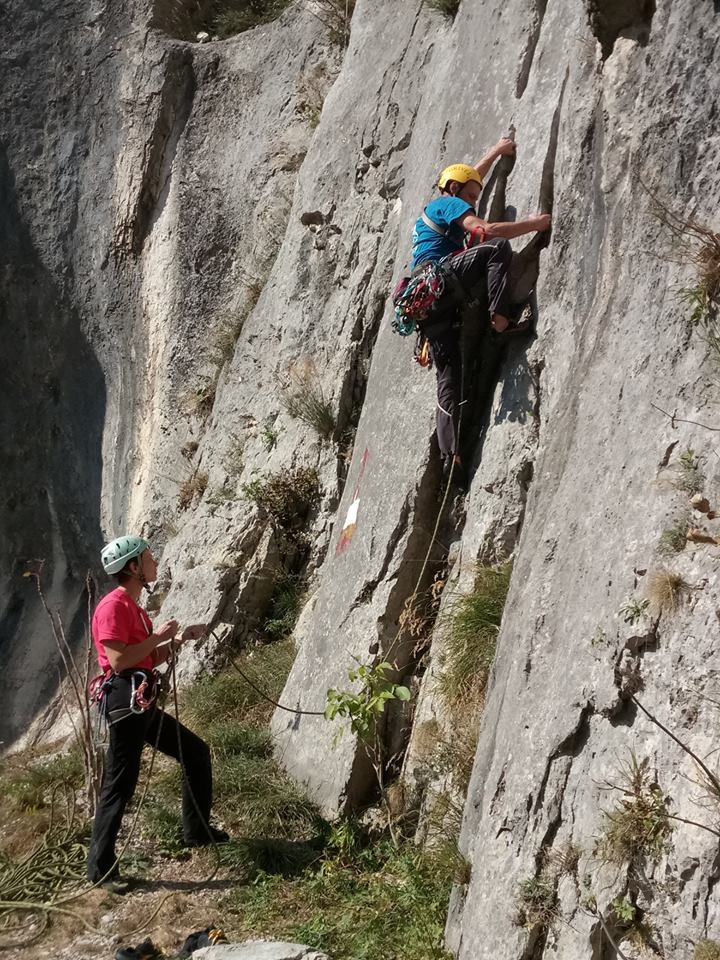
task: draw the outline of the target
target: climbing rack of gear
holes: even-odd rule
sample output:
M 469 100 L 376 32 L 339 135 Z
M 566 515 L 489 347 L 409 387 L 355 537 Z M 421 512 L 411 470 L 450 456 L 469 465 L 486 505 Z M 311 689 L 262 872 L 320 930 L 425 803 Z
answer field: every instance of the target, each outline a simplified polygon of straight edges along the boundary
M 444 293 L 446 285 L 445 273 L 440 265 L 430 261 L 419 269 L 414 276 L 401 278 L 393 293 L 394 317 L 392 321 L 392 329 L 401 336 L 410 336 L 415 330 L 417 325 L 422 323 L 435 303 Z

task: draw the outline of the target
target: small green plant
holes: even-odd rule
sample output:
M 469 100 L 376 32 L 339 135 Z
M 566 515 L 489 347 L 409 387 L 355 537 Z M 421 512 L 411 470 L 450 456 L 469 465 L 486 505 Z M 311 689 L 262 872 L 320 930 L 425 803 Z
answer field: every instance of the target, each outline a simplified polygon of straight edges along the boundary
M 667 528 L 662 532 L 658 545 L 658 553 L 662 556 L 670 556 L 683 551 L 686 545 L 688 532 L 690 528 L 690 518 L 684 515 L 677 519 L 671 527 Z
M 320 381 L 314 366 L 310 364 L 292 371 L 289 385 L 284 392 L 282 405 L 291 417 L 298 419 L 312 427 L 322 439 L 328 439 L 333 435 L 336 423 L 331 403 L 325 398 Z
M 646 614 L 650 603 L 649 599 L 645 598 L 629 598 L 619 610 L 625 622 L 635 626 Z
M 619 924 L 628 926 L 634 923 L 637 913 L 637 909 L 626 896 L 618 896 L 612 903 L 613 912 Z
M 590 640 L 591 647 L 598 647 L 605 646 L 608 641 L 607 633 L 599 626 L 598 626 L 594 634 Z
M 349 43 L 350 26 L 356 0 L 306 0 L 306 6 L 310 13 L 316 17 L 326 28 L 332 42 L 345 47 Z
M 558 902 L 556 884 L 542 873 L 538 876 L 527 878 L 519 883 L 515 899 L 515 912 L 513 920 L 516 925 L 525 928 L 547 930 L 558 917 Z
M 645 188 L 650 195 L 653 213 L 677 242 L 679 250 L 679 261 L 692 267 L 694 276 L 691 282 L 680 291 L 680 295 L 690 308 L 690 322 L 697 329 L 710 348 L 710 353 L 715 363 L 720 362 L 720 330 L 718 326 L 718 311 L 720 307 L 720 234 L 696 220 L 677 214 L 658 198 Z
M 704 939 L 696 943 L 693 954 L 693 960 L 720 960 L 720 942 L 714 940 Z
M 458 11 L 461 0 L 425 0 L 429 7 L 439 12 L 444 16 L 450 19 L 454 19 Z
M 392 663 L 381 662 L 369 667 L 361 664 L 347 672 L 351 683 L 360 683 L 360 689 L 356 691 L 331 689 L 327 690 L 327 703 L 324 716 L 330 721 L 342 716 L 349 719 L 351 731 L 367 744 L 371 744 L 377 733 L 377 723 L 388 702 L 393 700 L 406 701 L 410 699 L 410 692 L 407 687 L 393 683 L 388 676 L 393 670 Z
M 265 450 L 269 452 L 276 447 L 279 433 L 271 424 L 265 424 L 260 434 Z
M 222 39 L 238 34 L 259 25 L 272 21 L 280 15 L 288 4 L 290 0 L 216 0 L 212 8 L 213 12 L 211 21 L 209 25 L 211 31 Z
M 664 567 L 660 567 L 652 572 L 649 578 L 647 591 L 650 604 L 653 611 L 659 615 L 665 613 L 674 613 L 679 607 L 683 598 L 688 592 L 688 586 L 680 575 Z
M 669 820 L 668 799 L 650 776 L 648 757 L 640 762 L 632 752 L 629 759 L 620 769 L 620 783 L 608 785 L 623 794 L 613 810 L 603 812 L 603 833 L 596 846 L 596 854 L 606 862 L 618 864 L 636 864 L 645 860 L 656 862 L 668 851 L 672 829 Z
M 681 490 L 692 496 L 702 491 L 705 481 L 705 477 L 700 468 L 699 461 L 695 454 L 694 450 L 688 449 L 681 454 L 679 458 L 677 478 L 675 482 L 677 489 Z
M 194 505 L 198 503 L 204 494 L 208 483 L 208 474 L 203 471 L 195 470 L 181 483 L 179 488 L 177 504 L 180 511 L 185 511 Z
M 258 478 L 241 486 L 241 495 L 265 510 L 277 525 L 287 530 L 295 528 L 302 524 L 319 493 L 319 480 L 316 472 L 313 468 L 301 467 L 294 470 Z
M 394 701 L 404 702 L 410 700 L 411 693 L 407 687 L 394 683 L 388 675 L 394 670 L 392 664 L 383 661 L 368 667 L 361 664 L 347 672 L 350 683 L 359 683 L 359 689 L 353 690 L 328 689 L 326 696 L 325 718 L 331 721 L 339 717 L 346 718 L 350 721 L 350 728 L 363 744 L 374 771 L 382 802 L 387 815 L 387 822 L 393 841 L 397 843 L 393 823 L 393 814 L 385 788 L 384 777 L 385 761 L 381 731 L 381 723 L 387 704 Z

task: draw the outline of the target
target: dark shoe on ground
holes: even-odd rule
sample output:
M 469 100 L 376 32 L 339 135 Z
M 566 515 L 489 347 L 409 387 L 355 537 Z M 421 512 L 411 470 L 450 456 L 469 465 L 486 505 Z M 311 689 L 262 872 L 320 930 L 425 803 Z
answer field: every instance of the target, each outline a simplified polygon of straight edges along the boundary
M 144 941 L 135 947 L 120 948 L 115 955 L 115 960 L 155 960 L 162 957 L 162 954 L 149 938 Z
M 94 881 L 100 888 L 116 895 L 123 896 L 129 892 L 140 883 L 136 880 L 125 877 L 116 872 L 104 879 Z
M 203 847 L 215 844 L 222 844 L 230 841 L 230 837 L 228 833 L 218 828 L 210 826 L 208 830 L 205 830 L 201 836 L 193 838 L 185 838 L 184 845 L 189 848 Z
M 186 960 L 192 956 L 193 952 L 202 948 L 218 944 L 223 944 L 228 942 L 223 931 L 219 928 L 207 928 L 192 934 L 188 937 L 178 955 L 177 960 Z

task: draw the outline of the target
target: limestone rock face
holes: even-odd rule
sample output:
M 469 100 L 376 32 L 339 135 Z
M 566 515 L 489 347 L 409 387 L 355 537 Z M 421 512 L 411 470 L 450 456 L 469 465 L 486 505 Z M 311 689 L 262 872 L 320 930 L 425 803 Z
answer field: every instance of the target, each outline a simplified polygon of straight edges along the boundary
M 56 653 L 23 564 L 44 558 L 46 592 L 78 644 L 84 621 L 83 581 L 105 538 L 141 529 L 163 555 L 156 615 L 213 623 L 210 644 L 182 653 L 185 678 L 220 661 L 226 646 L 244 641 L 267 610 L 278 574 L 304 569 L 311 592 L 294 634 L 299 652 L 281 701 L 292 708 L 322 712 L 328 687 L 345 688 L 348 668 L 387 657 L 414 692 L 412 711 L 393 709 L 383 730 L 388 755 L 404 757 L 403 782 L 424 789 L 422 724 L 453 732 L 435 680 L 443 668 L 444 617 L 453 596 L 472 590 L 474 566 L 513 558 L 514 569 L 489 687 L 460 841 L 471 868 L 469 883 L 454 890 L 446 942 L 462 960 L 609 957 L 627 932 L 611 904 L 629 899 L 657 956 L 688 957 L 700 937 L 720 938 L 716 835 L 679 819 L 657 860 L 608 863 L 601 842 L 632 751 L 675 815 L 717 829 L 716 814 L 691 758 L 651 717 L 714 767 L 719 678 L 717 531 L 720 473 L 713 443 L 717 396 L 712 349 L 692 326 L 680 290 L 697 284 L 691 239 L 673 214 L 718 229 L 720 146 L 718 123 L 720 12 L 712 2 L 600 3 L 593 0 L 464 0 L 453 23 L 416 0 L 357 0 L 347 51 L 339 49 L 306 4 L 291 5 L 280 20 L 227 41 L 181 41 L 159 2 L 39 4 L 2 0 L 3 20 L 13 25 L 0 56 L 0 313 L 5 347 L 0 615 L 4 742 L 18 741 L 33 719 L 57 716 Z M 460 430 L 472 479 L 467 497 L 443 500 L 434 427 L 434 377 L 410 363 L 411 345 L 391 333 L 386 293 L 408 257 L 410 229 L 444 163 L 477 157 L 512 124 L 519 144 L 516 166 L 488 178 L 479 211 L 494 220 L 552 212 L 552 236 L 516 242 L 515 291 L 536 290 L 537 339 L 499 345 L 482 332 L 482 310 L 466 324 L 468 397 Z M 355 738 L 322 718 L 278 711 L 273 722 L 279 758 L 331 815 L 373 799 L 373 768 Z M 304 470 L 317 486 L 292 526 L 273 519 L 252 494 L 270 476 L 296 483 Z M 329 405 L 335 418 L 326 438 L 287 410 L 299 382 Z M 539 922 L 523 902 L 528 880 L 550 886 L 551 922 Z M 438 599 L 429 618 L 419 602 L 435 584 Z

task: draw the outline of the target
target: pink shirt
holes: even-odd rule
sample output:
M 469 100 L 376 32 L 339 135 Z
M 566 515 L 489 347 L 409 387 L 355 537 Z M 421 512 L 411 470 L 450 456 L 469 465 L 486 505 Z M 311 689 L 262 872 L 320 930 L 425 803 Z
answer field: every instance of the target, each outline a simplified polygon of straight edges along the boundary
M 143 642 L 152 632 L 152 622 L 144 610 L 138 606 L 125 590 L 118 587 L 103 598 L 96 607 L 92 621 L 92 634 L 97 651 L 100 668 L 106 673 L 112 670 L 103 645 L 108 640 L 131 645 Z M 153 665 L 152 657 L 148 656 L 131 667 L 152 669 Z

